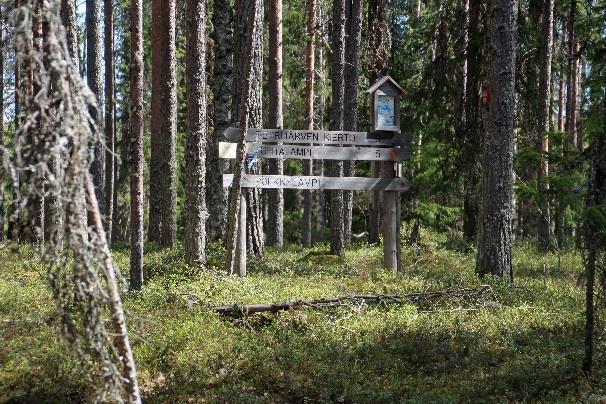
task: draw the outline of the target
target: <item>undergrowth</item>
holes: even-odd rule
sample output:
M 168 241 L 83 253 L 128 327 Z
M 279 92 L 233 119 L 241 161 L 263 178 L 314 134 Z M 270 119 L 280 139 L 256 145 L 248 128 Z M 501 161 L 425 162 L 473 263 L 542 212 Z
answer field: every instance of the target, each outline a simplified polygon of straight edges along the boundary
M 581 254 L 574 251 L 539 256 L 531 242 L 518 241 L 514 253 L 515 286 L 503 285 L 499 279 L 478 279 L 474 273 L 474 248 L 453 235 L 422 233 L 420 245 L 403 249 L 404 272 L 397 274 L 381 269 L 381 247 L 360 244 L 348 251 L 345 260 L 328 254 L 326 244 L 303 251 L 293 245 L 281 251 L 270 249 L 264 259 L 249 259 L 249 276 L 243 279 L 225 276 L 221 271 L 223 254 L 220 244 L 209 246 L 208 271 L 200 272 L 183 264 L 181 247 L 164 250 L 148 245 L 145 258 L 146 284 L 140 293 L 123 295 L 145 402 L 378 402 L 595 401 L 606 395 L 604 338 L 598 338 L 596 371 L 589 379 L 579 370 L 583 353 L 584 297 Z M 80 365 L 68 353 L 61 339 L 44 271 L 29 247 L 4 246 L 0 250 L 0 391 L 0 402 L 78 402 L 91 400 L 93 390 Z M 258 315 L 235 321 L 221 318 L 211 308 L 223 304 L 265 303 L 355 294 L 398 294 L 463 287 L 471 288 L 490 283 L 493 292 L 476 302 L 444 301 L 434 305 L 349 306 L 322 310 L 305 309 L 272 315 Z M 115 258 L 124 275 L 128 273 L 128 250 L 115 250 Z

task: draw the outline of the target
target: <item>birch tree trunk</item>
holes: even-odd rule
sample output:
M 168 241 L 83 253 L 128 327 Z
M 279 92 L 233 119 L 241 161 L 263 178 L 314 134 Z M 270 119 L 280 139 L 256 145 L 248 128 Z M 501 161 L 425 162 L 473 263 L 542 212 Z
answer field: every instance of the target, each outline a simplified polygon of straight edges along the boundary
M 143 282 L 143 255 L 144 233 L 144 196 L 143 183 L 144 179 L 143 130 L 144 116 L 143 97 L 144 75 L 143 48 L 143 11 L 142 0 L 131 0 L 130 7 L 131 40 L 130 69 L 130 162 L 131 170 L 130 193 L 131 205 L 130 218 L 131 222 L 130 239 L 131 254 L 130 263 L 130 289 L 139 291 Z
M 315 62 L 316 0 L 307 0 L 307 31 L 306 62 L 305 102 L 305 117 L 306 127 L 309 131 L 314 129 L 314 102 Z M 303 203 L 303 234 L 302 241 L 303 247 L 310 248 L 312 243 L 312 192 L 306 189 L 303 193 L 304 202 Z M 303 167 L 304 175 L 313 175 L 313 164 L 312 160 L 303 160 Z M 323 192 L 319 190 L 318 194 Z
M 331 84 L 332 89 L 330 130 L 343 130 L 343 122 L 344 87 L 345 31 L 345 0 L 333 0 L 332 23 L 332 61 Z M 330 213 L 329 224 L 331 236 L 331 254 L 335 254 L 343 257 L 345 253 L 344 226 L 344 210 L 343 191 L 339 190 L 334 190 L 330 192 Z M 331 176 L 336 177 L 343 176 L 343 161 L 333 161 L 331 164 Z
M 363 12 L 362 0 L 346 0 L 345 12 L 346 14 L 346 31 L 345 54 L 344 81 L 345 85 L 344 92 L 344 109 L 343 116 L 344 130 L 357 131 L 358 111 L 358 77 L 359 51 L 361 43 L 362 21 L 362 10 Z M 352 241 L 353 191 L 343 191 L 344 207 L 344 241 L 346 246 L 350 246 Z M 350 177 L 355 176 L 355 161 L 349 160 L 344 162 L 344 169 L 345 175 Z
M 104 92 L 101 66 L 102 56 L 102 48 L 101 33 L 102 25 L 101 0 L 86 0 L 86 74 L 88 86 L 96 97 L 97 103 L 97 109 L 90 110 L 91 116 L 101 133 L 103 133 L 103 100 Z M 105 215 L 104 169 L 105 155 L 105 150 L 103 144 L 98 143 L 93 145 L 94 153 L 94 158 L 91 164 L 90 170 L 92 175 L 99 207 L 102 217 Z
M 489 7 L 488 35 L 489 85 L 488 89 L 490 97 L 486 119 L 486 137 L 483 150 L 481 193 L 482 207 L 480 213 L 479 238 L 476 271 L 479 275 L 492 274 L 513 281 L 512 266 L 512 213 L 513 179 L 514 129 L 515 101 L 515 62 L 517 2 L 509 0 L 491 0 Z
M 176 240 L 176 172 L 177 168 L 176 157 L 176 81 L 176 4 L 175 0 L 152 0 L 152 81 L 151 114 L 151 141 L 149 239 L 165 247 L 172 246 Z
M 269 92 L 268 103 L 268 122 L 269 128 L 274 128 L 279 129 L 283 128 L 283 99 L 282 38 L 283 34 L 282 11 L 282 0 L 272 0 L 269 11 L 269 25 L 268 29 L 269 43 L 269 69 L 268 88 Z M 268 209 L 268 216 L 267 241 L 268 245 L 282 247 L 283 243 L 283 224 L 284 198 L 282 189 L 271 189 L 267 191 L 267 201 L 271 209 Z M 279 175 L 283 174 L 283 159 L 269 159 L 269 174 Z
M 184 224 L 184 246 L 186 263 L 191 266 L 200 267 L 205 263 L 206 219 L 205 179 L 206 175 L 205 159 L 206 149 L 206 66 L 205 62 L 206 40 L 206 0 L 188 0 L 186 4 L 187 38 L 186 62 L 187 120 L 187 135 L 185 155 L 185 201 Z
M 548 134 L 549 130 L 551 103 L 551 69 L 553 38 L 553 22 L 554 0 L 543 0 L 543 16 L 542 37 L 540 49 L 540 62 L 538 119 L 538 142 L 537 146 L 538 150 L 541 155 L 541 159 L 537 174 L 537 180 L 539 195 L 539 216 L 537 232 L 539 247 L 543 252 L 547 250 L 551 247 L 550 227 L 551 219 L 549 202 L 547 193 L 549 188 L 546 178 L 549 173 L 549 167 L 546 154 L 549 152 L 549 139 Z
M 232 59 L 233 47 L 233 12 L 229 0 L 214 0 L 213 5 L 212 25 L 214 29 L 212 34 L 214 55 L 212 87 L 213 91 L 213 100 L 212 104 L 214 121 L 212 137 L 208 140 L 206 168 L 207 174 L 206 191 L 206 201 L 209 212 L 207 223 L 207 235 L 209 240 L 220 240 L 224 238 L 225 234 L 227 207 L 227 194 L 223 186 L 223 174 L 227 172 L 229 165 L 227 160 L 219 158 L 218 149 L 219 143 L 223 137 L 222 132 L 232 124 L 232 99 L 233 63 Z

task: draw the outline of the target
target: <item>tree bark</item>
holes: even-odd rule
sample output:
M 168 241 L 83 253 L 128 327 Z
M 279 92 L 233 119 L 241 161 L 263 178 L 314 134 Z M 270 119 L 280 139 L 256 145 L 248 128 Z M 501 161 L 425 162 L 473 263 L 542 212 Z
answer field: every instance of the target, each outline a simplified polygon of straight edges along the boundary
M 130 216 L 131 221 L 130 242 L 131 251 L 130 266 L 130 288 L 137 291 L 141 288 L 143 280 L 143 255 L 144 233 L 144 192 L 143 188 L 144 174 L 144 159 L 143 148 L 144 144 L 143 133 L 144 116 L 143 97 L 144 75 L 143 48 L 143 11 L 142 0 L 131 0 L 130 5 L 131 42 L 130 67 L 130 154 L 131 180 L 130 188 L 131 210 Z
M 244 275 L 244 271 L 239 272 L 242 268 L 242 263 L 237 261 L 238 239 L 244 236 L 244 223 L 240 223 L 240 209 L 246 209 L 246 199 L 242 197 L 242 191 L 240 187 L 242 174 L 244 170 L 244 161 L 246 144 L 245 139 L 246 132 L 249 126 L 249 119 L 253 114 L 254 90 L 256 85 L 255 80 L 258 72 L 254 72 L 255 64 L 255 54 L 258 50 L 254 33 L 262 30 L 262 18 L 258 18 L 262 13 L 262 0 L 253 0 L 247 11 L 245 1 L 237 4 L 237 27 L 241 30 L 246 28 L 245 38 L 245 43 L 241 42 L 242 38 L 236 42 L 236 50 L 244 53 L 234 63 L 238 68 L 238 80 L 234 83 L 240 92 L 239 97 L 240 104 L 237 109 L 240 119 L 239 138 L 234 169 L 234 178 L 229 194 L 228 221 L 225 268 L 226 272 L 233 275 L 237 274 Z M 240 258 L 244 261 L 246 252 L 244 247 L 240 246 Z
M 106 150 L 105 173 L 105 226 L 107 233 L 107 240 L 112 241 L 114 200 L 114 187 L 115 137 L 115 72 L 114 47 L 114 25 L 113 0 L 105 0 L 104 4 L 105 20 L 105 117 L 105 128 Z
M 345 85 L 344 90 L 344 109 L 343 116 L 344 130 L 357 131 L 358 111 L 358 76 L 359 52 L 361 43 L 362 21 L 362 17 L 363 5 L 361 0 L 346 0 L 345 12 L 346 14 L 346 31 L 345 54 L 344 81 Z M 343 191 L 344 205 L 344 240 L 346 246 L 350 246 L 352 241 L 353 191 Z M 345 176 L 355 176 L 355 161 L 349 160 L 344 163 Z
M 209 240 L 220 240 L 224 238 L 227 212 L 227 194 L 223 186 L 223 174 L 227 172 L 229 165 L 227 160 L 219 158 L 218 151 L 219 143 L 223 137 L 222 132 L 232 124 L 232 115 L 231 104 L 233 72 L 232 56 L 233 50 L 233 12 L 229 0 L 215 0 L 213 4 L 213 11 L 212 24 L 214 29 L 212 37 L 214 45 L 213 76 L 212 84 L 213 90 L 213 113 L 214 123 L 212 136 L 209 140 L 207 150 L 207 184 L 206 201 L 209 212 L 207 223 L 207 236 Z
M 475 239 L 478 233 L 478 216 L 479 212 L 478 199 L 478 191 L 480 179 L 479 157 L 481 150 L 483 128 L 480 115 L 480 98 L 482 78 L 482 69 L 483 57 L 482 52 L 483 36 L 480 30 L 481 14 L 481 0 L 470 0 L 469 5 L 468 42 L 467 53 L 467 75 L 465 109 L 465 133 L 461 148 L 462 170 L 465 175 L 463 213 L 464 220 L 463 227 L 464 236 L 469 239 Z
M 587 279 L 586 288 L 585 331 L 585 353 L 582 366 L 585 373 L 590 375 L 593 364 L 593 343 L 595 316 L 594 290 L 596 271 L 606 249 L 606 239 L 602 226 L 596 221 L 597 209 L 603 209 L 606 205 L 606 160 L 604 156 L 606 152 L 606 82 L 604 87 L 602 105 L 602 124 L 601 133 L 597 133 L 591 148 L 591 167 L 588 177 L 588 190 L 586 200 L 586 218 L 584 224 L 585 246 L 587 253 L 585 268 Z
M 2 72 L 0 79 L 0 103 L 0 147 L 4 147 L 5 142 L 4 135 L 4 69 L 5 47 L 4 25 L 4 20 L 6 12 L 6 6 L 0 6 L 0 72 Z M 5 186 L 4 182 L 0 182 L 0 242 L 4 240 L 5 234 L 4 230 L 5 226 Z
M 369 30 L 368 39 L 368 48 L 370 53 L 368 59 L 371 62 L 367 69 L 368 73 L 369 83 L 373 83 L 381 77 L 385 72 L 386 65 L 390 55 L 391 43 L 390 33 L 387 20 L 387 5 L 385 0 L 378 0 L 369 3 L 368 8 L 368 21 L 367 25 Z M 379 241 L 381 222 L 382 198 L 383 193 L 380 191 L 372 191 L 372 200 L 369 208 L 367 225 L 368 237 L 369 244 L 377 244 Z M 381 162 L 371 162 L 371 173 L 372 177 L 379 177 L 381 174 Z
M 61 9 L 60 11 L 62 23 L 65 29 L 67 45 L 73 63 L 77 71 L 79 68 L 79 62 L 78 39 L 76 21 L 76 7 L 75 0 L 61 0 Z
M 101 4 L 102 0 L 86 0 L 86 71 L 87 83 L 92 92 L 95 96 L 97 101 L 97 109 L 93 108 L 90 112 L 91 116 L 99 130 L 100 137 L 104 133 L 103 128 L 103 110 L 104 102 L 103 98 L 104 94 L 102 69 L 101 62 L 103 57 L 101 36 L 102 22 Z M 100 212 L 103 218 L 105 214 L 104 169 L 105 157 L 104 140 L 93 145 L 94 153 L 94 158 L 91 164 L 90 171 L 93 177 L 93 181 Z
M 142 403 L 138 382 L 136 367 L 126 325 L 124 310 L 122 304 L 115 272 L 115 265 L 113 261 L 103 226 L 93 183 L 89 175 L 86 181 L 86 198 L 89 211 L 89 217 L 92 217 L 92 228 L 97 236 L 99 247 L 102 251 L 103 259 L 101 263 L 103 267 L 103 273 L 106 279 L 108 297 L 111 314 L 111 320 L 114 333 L 112 342 L 116 349 L 122 364 L 122 375 L 127 396 L 127 402 L 138 404 Z
M 150 241 L 156 241 L 162 246 L 167 247 L 172 246 L 176 240 L 176 206 L 177 202 L 176 187 L 177 164 L 176 159 L 176 57 L 176 0 L 152 0 L 152 78 L 151 117 L 151 142 L 149 236 Z
M 517 2 L 508 0 L 491 0 L 489 7 L 488 37 L 489 83 L 488 90 L 489 98 L 486 124 L 487 130 L 483 151 L 481 192 L 482 208 L 480 214 L 479 238 L 476 271 L 479 275 L 492 274 L 513 281 L 512 266 L 512 213 L 513 179 L 514 126 L 515 104 L 515 62 Z
M 553 38 L 553 24 L 554 0 L 543 0 L 543 17 L 542 38 L 540 48 L 540 63 L 538 117 L 538 132 L 537 147 L 541 157 L 540 163 L 537 174 L 537 180 L 539 195 L 539 216 L 537 232 L 539 247 L 542 251 L 548 250 L 551 245 L 550 225 L 551 221 L 550 209 L 548 195 L 549 187 L 546 178 L 549 173 L 549 167 L 546 154 L 549 152 L 549 139 L 548 134 L 550 126 L 551 94 L 551 69 Z
M 282 40 L 283 32 L 282 9 L 282 0 L 272 0 L 269 11 L 269 19 L 268 36 L 269 44 L 268 113 L 268 122 L 269 128 L 283 128 L 283 73 Z M 283 246 L 283 224 L 284 198 L 282 189 L 271 189 L 267 191 L 267 201 L 271 208 L 268 212 L 267 244 L 279 247 Z M 269 159 L 269 174 L 279 175 L 283 174 L 283 159 Z M 308 163 L 312 160 L 306 160 Z
M 21 97 L 22 89 L 21 66 L 21 61 L 18 55 L 17 47 L 15 43 L 14 54 L 15 52 L 14 71 L 14 87 L 15 91 L 14 100 L 14 121 L 15 131 L 17 131 L 21 124 Z M 8 229 L 7 233 L 8 239 L 16 241 L 19 239 L 19 224 L 17 198 L 16 190 L 13 190 L 13 200 L 8 215 Z M 16 8 L 20 7 L 20 0 L 15 0 L 14 6 Z M 13 184 L 18 186 L 20 179 L 16 178 Z
M 262 109 L 263 59 L 263 7 L 256 9 L 255 17 L 258 21 L 253 24 L 255 29 L 252 33 L 253 37 L 251 58 L 252 68 L 250 101 L 248 105 L 249 111 L 249 127 L 256 128 L 262 127 Z M 232 107 L 235 116 L 240 116 L 241 96 L 245 90 L 243 86 L 245 82 L 244 73 L 246 68 L 244 55 L 246 51 L 247 37 L 247 24 L 243 22 L 247 20 L 248 10 L 253 7 L 253 3 L 239 0 L 236 3 L 236 12 L 234 65 L 236 71 L 233 94 Z M 247 248 L 250 253 L 261 257 L 264 252 L 263 228 L 260 193 L 258 189 L 249 188 L 245 189 L 247 213 Z M 256 174 L 260 172 L 260 164 L 245 167 L 247 173 Z
M 331 93 L 332 95 L 331 104 L 331 115 L 330 130 L 343 130 L 344 90 L 345 28 L 345 0 L 333 0 L 331 44 L 332 50 Z M 329 224 L 331 236 L 331 254 L 335 254 L 343 257 L 345 253 L 344 226 L 344 208 L 343 191 L 339 190 L 334 190 L 330 192 L 330 213 Z M 331 176 L 336 177 L 343 176 L 343 161 L 333 161 L 331 164 Z
M 306 127 L 309 131 L 314 129 L 314 94 L 315 72 L 315 48 L 316 16 L 316 0 L 307 0 L 307 36 L 306 59 L 305 104 L 305 117 Z M 312 212 L 313 196 L 311 191 L 307 190 L 303 192 L 304 203 L 303 201 L 303 224 L 302 241 L 303 247 L 310 248 L 312 243 Z M 303 175 L 313 175 L 313 164 L 312 160 L 303 160 Z
M 205 262 L 206 218 L 205 186 L 206 170 L 205 164 L 206 152 L 206 74 L 205 54 L 206 48 L 206 0 L 188 0 L 186 13 L 187 25 L 187 48 L 186 52 L 187 90 L 187 135 L 185 155 L 185 201 L 184 224 L 184 245 L 186 264 L 200 268 Z

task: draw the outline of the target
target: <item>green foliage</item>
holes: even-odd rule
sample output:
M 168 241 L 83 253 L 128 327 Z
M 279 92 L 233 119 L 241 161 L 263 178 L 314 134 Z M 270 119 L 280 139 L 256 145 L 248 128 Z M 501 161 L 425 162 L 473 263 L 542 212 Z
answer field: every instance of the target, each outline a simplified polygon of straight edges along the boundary
M 250 259 L 249 277 L 241 279 L 223 275 L 220 264 L 224 254 L 221 244 L 209 245 L 209 270 L 201 271 L 183 265 L 181 247 L 161 251 L 148 244 L 145 259 L 147 281 L 141 293 L 124 295 L 130 331 L 146 402 L 216 401 L 239 402 L 391 402 L 406 397 L 416 402 L 557 401 L 586 400 L 589 394 L 606 394 L 603 348 L 599 348 L 595 377 L 587 381 L 579 371 L 583 350 L 583 289 L 578 280 L 582 272 L 582 259 L 577 252 L 564 252 L 559 261 L 556 255 L 537 256 L 533 243 L 519 242 L 514 251 L 516 287 L 509 287 L 496 280 L 479 280 L 474 273 L 474 251 L 460 248 L 455 234 L 421 233 L 419 250 L 403 249 L 404 274 L 397 274 L 381 269 L 381 248 L 361 245 L 349 251 L 345 259 L 329 255 L 327 244 L 303 251 L 292 245 L 281 251 L 269 249 L 267 259 Z M 58 320 L 32 324 L 25 319 L 53 318 L 54 308 L 43 270 L 29 249 L 0 249 L 0 318 L 15 322 L 0 322 L 0 397 L 8 401 L 71 402 L 90 400 L 93 389 L 59 339 Z M 476 287 L 482 282 L 489 282 L 495 292 L 478 301 L 447 300 L 434 305 L 396 305 L 384 307 L 346 307 L 330 310 L 303 310 L 250 318 L 233 322 L 218 317 L 209 309 L 220 304 L 273 302 L 334 296 L 350 293 L 406 293 L 463 286 Z M 128 250 L 115 251 L 116 260 L 124 275 L 128 268 Z

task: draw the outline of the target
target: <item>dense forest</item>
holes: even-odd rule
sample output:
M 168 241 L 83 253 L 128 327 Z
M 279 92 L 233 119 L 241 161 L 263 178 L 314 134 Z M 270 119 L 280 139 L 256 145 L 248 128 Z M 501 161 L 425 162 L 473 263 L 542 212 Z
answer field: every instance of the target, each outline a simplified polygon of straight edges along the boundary
M 182 402 L 239 402 L 564 401 L 603 402 L 606 394 L 606 2 L 602 0 L 84 0 L 2 0 L 0 4 L 0 337 L 0 402 Z

